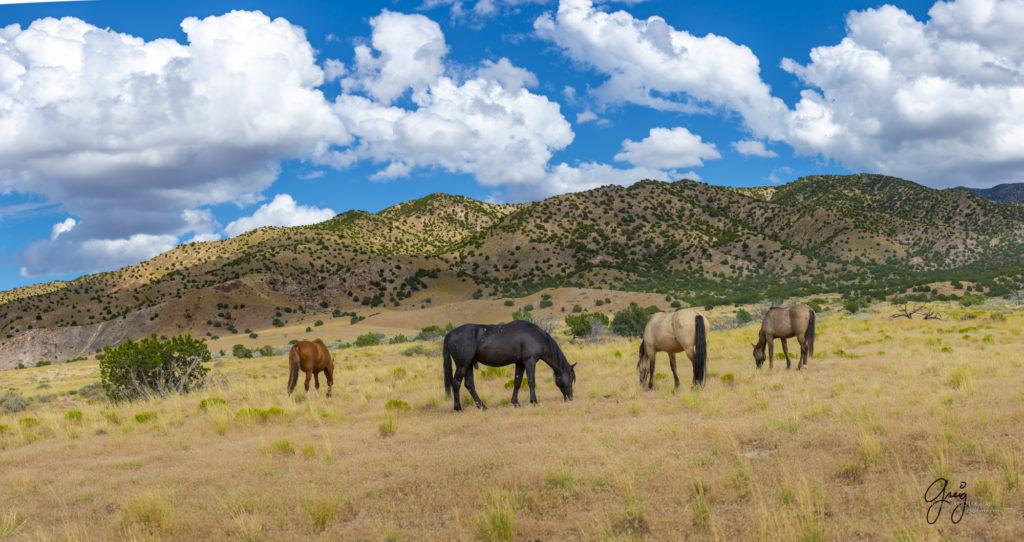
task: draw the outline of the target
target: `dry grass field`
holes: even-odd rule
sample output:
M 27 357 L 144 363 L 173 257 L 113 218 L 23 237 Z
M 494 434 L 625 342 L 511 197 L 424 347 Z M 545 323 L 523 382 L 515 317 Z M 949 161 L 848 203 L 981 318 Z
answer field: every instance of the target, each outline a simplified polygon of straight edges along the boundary
M 757 372 L 750 353 L 757 325 L 712 331 L 706 388 L 673 390 L 666 357 L 659 355 L 655 390 L 641 391 L 635 377 L 637 341 L 615 340 L 577 345 L 556 334 L 570 362 L 578 362 L 575 401 L 564 404 L 545 364 L 538 371 L 538 406 L 509 406 L 511 369 L 478 373 L 477 387 L 490 410 L 455 413 L 443 394 L 439 343 L 424 343 L 425 355 L 402 355 L 412 344 L 338 350 L 334 397 L 285 395 L 285 356 L 214 362 L 220 383 L 201 393 L 133 404 L 88 403 L 72 392 L 98 378 L 94 360 L 0 373 L 0 392 L 14 387 L 23 396 L 58 395 L 51 401 L 34 400 L 25 411 L 0 415 L 0 538 L 14 540 L 681 540 L 870 540 L 1019 539 L 1024 529 L 1024 309 L 994 306 L 966 312 L 943 308 L 945 320 L 889 320 L 890 307 L 851 317 L 834 313 L 819 315 L 816 355 L 805 372 L 787 371 L 783 361 Z M 944 506 L 934 525 L 926 520 L 925 490 L 939 477 L 950 480 L 949 490 L 967 493 L 968 512 L 957 524 L 950 521 L 955 502 Z M 684 383 L 690 380 L 689 364 L 682 361 Z

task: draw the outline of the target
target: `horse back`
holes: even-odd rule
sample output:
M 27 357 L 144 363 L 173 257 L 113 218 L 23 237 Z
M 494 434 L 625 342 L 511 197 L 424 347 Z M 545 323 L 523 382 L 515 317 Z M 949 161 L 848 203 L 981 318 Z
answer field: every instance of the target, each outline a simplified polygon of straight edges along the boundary
M 333 361 L 333 359 L 328 349 L 324 343 L 320 341 L 313 342 L 307 341 L 300 341 L 292 346 L 290 353 L 290 359 L 299 363 L 303 370 L 321 370 L 331 365 Z

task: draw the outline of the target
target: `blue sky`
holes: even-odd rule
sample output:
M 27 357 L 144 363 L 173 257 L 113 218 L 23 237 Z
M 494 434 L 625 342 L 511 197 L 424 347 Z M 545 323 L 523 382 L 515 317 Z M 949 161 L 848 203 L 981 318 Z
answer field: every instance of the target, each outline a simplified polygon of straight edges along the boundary
M 531 200 L 612 183 L 629 184 L 645 177 L 669 180 L 688 177 L 719 185 L 748 186 L 783 183 L 808 174 L 869 171 L 901 176 L 936 188 L 1024 181 L 1024 50 L 1018 43 L 1024 24 L 1024 3 L 971 0 L 948 2 L 847 3 L 536 0 L 434 0 L 367 2 L 128 2 L 100 0 L 86 2 L 0 3 L 0 290 L 132 265 L 183 242 L 226 238 L 257 226 L 311 224 L 352 208 L 374 211 L 440 190 L 495 202 Z

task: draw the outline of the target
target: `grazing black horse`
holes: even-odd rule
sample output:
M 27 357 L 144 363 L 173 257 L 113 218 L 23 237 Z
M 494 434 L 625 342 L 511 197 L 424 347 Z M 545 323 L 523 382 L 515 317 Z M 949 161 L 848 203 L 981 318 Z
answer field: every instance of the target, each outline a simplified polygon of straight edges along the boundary
M 446 396 L 450 398 L 454 387 L 454 411 L 462 411 L 459 393 L 463 379 L 478 408 L 486 409 L 475 389 L 473 370 L 475 363 L 496 367 L 515 364 L 515 376 L 511 404 L 519 408 L 518 393 L 525 371 L 528 381 L 531 403 L 538 403 L 535 392 L 535 367 L 538 360 L 544 360 L 554 371 L 555 383 L 563 393 L 564 401 L 572 400 L 575 379 L 574 364 L 570 365 L 554 339 L 547 333 L 532 323 L 519 320 L 511 323 L 495 325 L 465 324 L 445 335 L 443 349 L 443 365 Z M 456 371 L 452 375 L 452 362 L 454 358 Z

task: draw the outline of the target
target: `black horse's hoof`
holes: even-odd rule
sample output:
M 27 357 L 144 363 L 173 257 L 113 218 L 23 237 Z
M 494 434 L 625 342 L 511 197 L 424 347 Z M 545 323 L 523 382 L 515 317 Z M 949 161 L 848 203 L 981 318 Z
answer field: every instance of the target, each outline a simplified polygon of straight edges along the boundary
M 516 408 L 520 408 L 522 406 L 517 402 L 512 402 L 511 405 Z
M 476 404 L 477 408 L 485 411 L 487 410 L 487 408 L 484 404 L 480 403 Z

